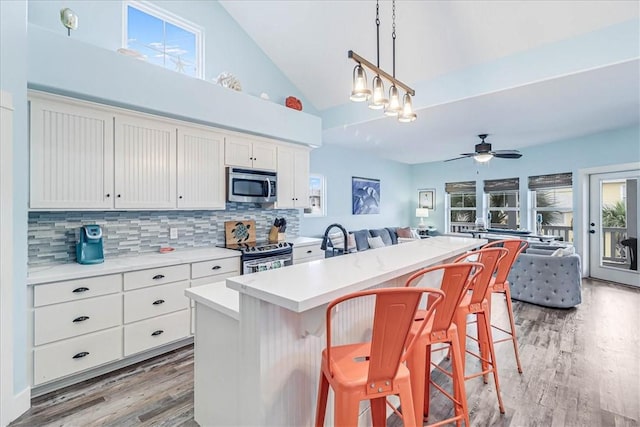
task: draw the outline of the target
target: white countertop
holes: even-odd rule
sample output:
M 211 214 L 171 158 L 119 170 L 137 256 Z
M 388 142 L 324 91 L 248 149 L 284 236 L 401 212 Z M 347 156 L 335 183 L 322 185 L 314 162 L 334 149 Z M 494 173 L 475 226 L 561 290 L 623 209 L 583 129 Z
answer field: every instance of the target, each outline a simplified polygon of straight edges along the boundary
M 272 270 L 226 279 L 227 287 L 298 313 L 324 305 L 340 296 L 370 287 L 397 277 L 440 262 L 460 253 L 483 245 L 487 240 L 450 236 L 440 236 L 386 247 L 294 265 L 286 268 Z
M 237 257 L 241 255 L 239 251 L 215 247 L 180 249 L 164 254 L 152 253 L 128 257 L 107 258 L 102 264 L 84 265 L 76 263 L 58 264 L 30 267 L 28 271 L 27 285 L 34 285 L 42 283 L 76 279 L 123 272 L 141 269 L 152 268 L 217 259 Z
M 239 294 L 237 291 L 227 288 L 225 281 L 222 281 L 192 288 L 185 289 L 185 295 L 197 302 L 215 310 L 223 313 L 239 321 Z

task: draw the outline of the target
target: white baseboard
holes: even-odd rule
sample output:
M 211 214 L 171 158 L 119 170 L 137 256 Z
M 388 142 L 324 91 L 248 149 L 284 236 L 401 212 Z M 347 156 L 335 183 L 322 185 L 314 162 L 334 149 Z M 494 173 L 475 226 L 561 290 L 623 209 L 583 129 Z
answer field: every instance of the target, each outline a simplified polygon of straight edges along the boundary
M 12 397 L 9 405 L 8 420 L 2 420 L 7 422 L 6 424 L 0 423 L 0 425 L 6 425 L 13 421 L 19 417 L 28 410 L 30 409 L 31 393 L 30 387 L 27 387 L 22 391 Z

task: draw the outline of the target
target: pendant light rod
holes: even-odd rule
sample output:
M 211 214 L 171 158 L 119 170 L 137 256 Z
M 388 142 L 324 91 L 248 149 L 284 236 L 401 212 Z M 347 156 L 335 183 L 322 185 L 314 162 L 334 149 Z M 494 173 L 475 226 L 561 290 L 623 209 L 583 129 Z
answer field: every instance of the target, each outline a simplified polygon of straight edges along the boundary
M 356 62 L 368 68 L 374 72 L 382 76 L 389 81 L 398 86 L 404 89 L 406 93 L 410 94 L 411 96 L 415 96 L 415 90 L 410 87 L 397 79 L 380 68 L 368 61 L 356 53 L 349 49 L 348 53 L 348 57 L 352 59 Z

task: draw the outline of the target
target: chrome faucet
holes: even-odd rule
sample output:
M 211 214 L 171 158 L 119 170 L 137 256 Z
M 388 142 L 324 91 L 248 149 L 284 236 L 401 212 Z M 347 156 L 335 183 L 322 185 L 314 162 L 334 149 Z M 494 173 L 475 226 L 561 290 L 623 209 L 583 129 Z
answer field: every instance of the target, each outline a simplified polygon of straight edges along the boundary
M 326 250 L 328 246 L 329 237 L 329 233 L 332 228 L 337 227 L 342 231 L 344 240 L 344 254 L 348 254 L 348 234 L 345 228 L 339 224 L 336 223 L 329 225 L 326 229 L 324 233 L 323 240 L 321 246 L 321 250 Z

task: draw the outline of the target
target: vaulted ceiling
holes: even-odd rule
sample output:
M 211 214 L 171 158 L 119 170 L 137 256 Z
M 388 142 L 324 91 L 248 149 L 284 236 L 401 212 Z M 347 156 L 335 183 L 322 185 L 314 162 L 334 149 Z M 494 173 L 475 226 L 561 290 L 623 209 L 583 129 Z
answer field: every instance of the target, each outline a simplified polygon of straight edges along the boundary
M 634 1 L 396 1 L 397 50 L 396 76 L 417 91 L 414 99 L 418 120 L 405 125 L 363 105 L 349 102 L 353 61 L 346 57 L 349 49 L 376 63 L 375 1 L 255 1 L 220 1 L 230 14 L 323 116 L 323 143 L 368 150 L 379 156 L 411 164 L 443 160 L 472 150 L 479 133 L 489 133 L 494 150 L 515 149 L 637 124 L 640 120 L 640 66 L 639 3 Z M 381 31 L 380 66 L 391 73 L 391 1 L 381 1 L 380 6 Z

